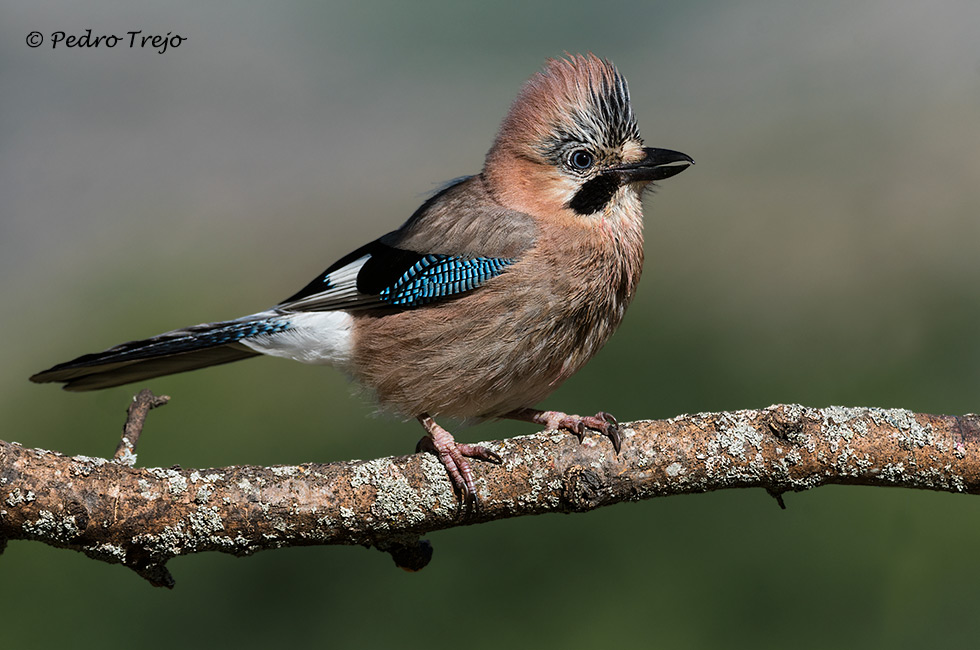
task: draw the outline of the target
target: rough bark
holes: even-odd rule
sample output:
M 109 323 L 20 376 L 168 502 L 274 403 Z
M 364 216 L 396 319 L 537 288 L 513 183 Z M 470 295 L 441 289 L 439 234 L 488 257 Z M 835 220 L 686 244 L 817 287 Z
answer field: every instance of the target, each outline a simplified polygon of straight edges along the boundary
M 667 420 L 625 423 L 622 450 L 616 455 L 608 438 L 587 435 L 583 443 L 565 432 L 548 432 L 483 443 L 503 458 L 502 464 L 474 463 L 480 505 L 472 512 L 462 511 L 443 467 L 432 455 L 419 454 L 362 461 L 270 467 L 236 466 L 215 469 L 133 468 L 139 426 L 149 409 L 166 401 L 144 391 L 135 400 L 120 449 L 114 460 L 66 455 L 0 441 L 0 553 L 7 539 L 30 539 L 83 552 L 90 557 L 130 567 L 157 586 L 174 585 L 165 565 L 173 557 L 203 551 L 219 551 L 240 555 L 287 546 L 330 544 L 369 545 L 391 553 L 399 567 L 418 570 L 428 562 L 432 550 L 420 536 L 435 530 L 530 514 L 585 511 L 622 501 L 738 487 L 762 487 L 775 496 L 828 484 L 889 486 L 972 493 L 980 493 L 980 416 L 927 415 L 896 409 L 830 407 L 821 409 L 785 404 L 758 410 L 684 415 Z

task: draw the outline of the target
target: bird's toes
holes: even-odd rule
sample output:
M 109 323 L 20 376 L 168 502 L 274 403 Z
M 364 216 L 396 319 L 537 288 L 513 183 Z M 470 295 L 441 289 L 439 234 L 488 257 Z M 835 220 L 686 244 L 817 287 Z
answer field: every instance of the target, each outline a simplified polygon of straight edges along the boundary
M 604 421 L 605 425 L 599 429 L 602 433 L 610 439 L 617 454 L 621 450 L 622 442 L 622 436 L 621 429 L 618 422 L 614 416 L 606 412 L 600 412 L 595 416 Z
M 566 416 L 561 421 L 561 427 L 573 433 L 579 438 L 580 442 L 583 441 L 586 428 L 594 430 L 609 438 L 613 445 L 616 452 L 620 452 L 622 441 L 621 431 L 617 419 L 607 412 L 600 412 L 593 416 Z
M 456 442 L 450 433 L 437 424 L 427 415 L 418 417 L 429 433 L 418 442 L 416 452 L 426 451 L 435 454 L 446 470 L 456 493 L 461 497 L 461 506 L 468 517 L 478 506 L 477 491 L 473 474 L 468 458 L 473 458 L 499 464 L 502 460 L 499 455 L 483 446 Z
M 566 430 L 577 436 L 580 442 L 584 441 L 584 437 L 586 430 L 586 424 L 580 416 L 572 415 L 566 415 L 559 420 L 557 428 L 565 429 Z
M 489 462 L 496 464 L 501 464 L 502 460 L 499 455 L 487 448 L 479 445 L 461 443 L 457 443 L 457 448 L 463 456 Z

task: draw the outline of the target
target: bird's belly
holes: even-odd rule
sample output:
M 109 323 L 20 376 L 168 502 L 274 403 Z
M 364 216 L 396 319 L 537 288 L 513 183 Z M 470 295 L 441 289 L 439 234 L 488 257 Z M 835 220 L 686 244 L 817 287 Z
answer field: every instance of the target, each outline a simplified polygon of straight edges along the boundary
M 490 309 L 494 296 L 488 291 L 429 308 L 384 314 L 355 314 L 352 374 L 363 385 L 372 391 L 382 406 L 411 417 L 423 413 L 463 418 L 490 417 L 533 405 L 548 396 L 600 349 L 620 322 L 624 306 L 599 304 L 579 305 L 566 301 L 549 303 L 526 296 L 496 296 L 504 302 Z

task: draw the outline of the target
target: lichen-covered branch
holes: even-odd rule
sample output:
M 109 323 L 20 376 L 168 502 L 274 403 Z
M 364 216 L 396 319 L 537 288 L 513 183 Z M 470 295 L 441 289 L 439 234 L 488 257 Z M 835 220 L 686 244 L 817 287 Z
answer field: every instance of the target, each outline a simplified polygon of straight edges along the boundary
M 156 585 L 173 585 L 164 565 L 172 557 L 203 551 L 221 551 L 240 555 L 286 546 L 326 544 L 371 545 L 391 553 L 403 568 L 422 568 L 432 552 L 418 537 L 435 530 L 523 515 L 587 510 L 623 501 L 736 487 L 762 487 L 776 496 L 825 484 L 892 486 L 972 493 L 980 493 L 980 416 L 925 415 L 897 409 L 831 407 L 822 409 L 783 404 L 759 410 L 686 415 L 666 420 L 623 424 L 623 449 L 617 455 L 606 437 L 587 436 L 581 445 L 573 435 L 552 431 L 483 444 L 501 456 L 503 464 L 474 463 L 480 506 L 470 514 L 463 511 L 441 464 L 427 454 L 325 464 L 265 467 L 237 466 L 214 469 L 133 468 L 124 462 L 59 454 L 0 441 L 0 551 L 5 539 L 32 539 L 82 552 L 94 558 L 129 566 Z

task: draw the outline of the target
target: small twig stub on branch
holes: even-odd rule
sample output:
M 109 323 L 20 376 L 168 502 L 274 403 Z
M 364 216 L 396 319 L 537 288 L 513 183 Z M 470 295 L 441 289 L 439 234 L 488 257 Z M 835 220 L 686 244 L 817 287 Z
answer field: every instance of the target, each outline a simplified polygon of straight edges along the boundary
M 114 453 L 113 461 L 132 467 L 136 465 L 136 448 L 148 414 L 151 409 L 168 403 L 170 396 L 156 396 L 148 389 L 143 389 L 135 396 L 127 411 L 127 419 L 124 425 L 122 437 Z

